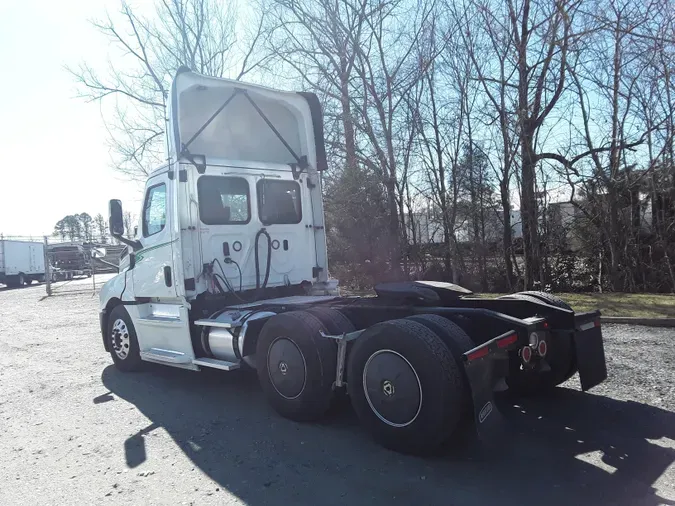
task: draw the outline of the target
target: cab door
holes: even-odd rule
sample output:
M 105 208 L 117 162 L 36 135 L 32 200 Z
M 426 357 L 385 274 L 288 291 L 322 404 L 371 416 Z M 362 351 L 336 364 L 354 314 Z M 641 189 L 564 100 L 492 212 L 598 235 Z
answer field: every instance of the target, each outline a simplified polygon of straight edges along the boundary
M 146 188 L 140 220 L 140 228 L 137 238 L 141 241 L 142 248 L 135 252 L 135 266 L 133 270 L 134 292 L 136 297 L 169 298 L 176 298 L 175 278 L 173 270 L 173 248 L 175 244 L 172 235 L 172 227 L 170 221 L 173 215 L 172 210 L 173 203 L 170 192 L 174 190 L 166 172 L 149 178 Z

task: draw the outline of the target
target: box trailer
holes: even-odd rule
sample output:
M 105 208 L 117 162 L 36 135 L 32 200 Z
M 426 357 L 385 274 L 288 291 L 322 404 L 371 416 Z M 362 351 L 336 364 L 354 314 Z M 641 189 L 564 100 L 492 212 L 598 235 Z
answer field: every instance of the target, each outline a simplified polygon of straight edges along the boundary
M 583 391 L 603 382 L 607 375 L 599 311 L 577 313 L 559 298 L 543 292 L 523 292 L 496 299 L 473 297 L 470 291 L 452 284 L 429 281 L 388 282 L 376 285 L 374 297 L 342 297 L 328 271 L 321 173 L 327 167 L 321 108 L 315 94 L 283 92 L 235 81 L 207 77 L 179 69 L 169 95 L 168 162 L 149 174 L 136 237 L 126 239 L 121 201 L 110 201 L 110 233 L 129 246 L 120 263 L 120 273 L 105 284 L 100 293 L 100 322 L 103 344 L 119 371 L 135 371 L 148 361 L 191 370 L 214 368 L 226 371 L 249 369 L 255 372 L 267 400 L 280 415 L 298 421 L 312 421 L 328 415 L 334 397 L 345 390 L 361 422 L 379 443 L 398 451 L 424 454 L 464 436 L 465 422 L 473 418 L 479 434 L 486 438 L 506 438 L 492 392 L 508 389 L 517 394 L 550 395 L 554 388 L 578 372 Z
M 0 283 L 3 283 L 10 287 L 18 287 L 31 284 L 34 281 L 45 282 L 45 265 L 44 244 L 40 242 L 1 239 L 0 242 Z

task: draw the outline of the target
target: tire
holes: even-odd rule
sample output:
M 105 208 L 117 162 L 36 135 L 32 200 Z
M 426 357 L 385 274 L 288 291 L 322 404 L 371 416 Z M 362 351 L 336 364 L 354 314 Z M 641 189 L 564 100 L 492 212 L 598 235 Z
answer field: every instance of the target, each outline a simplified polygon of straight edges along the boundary
M 424 325 L 415 321 L 401 319 L 382 322 L 366 329 L 356 341 L 352 350 L 348 364 L 348 391 L 355 411 L 362 424 L 381 445 L 398 452 L 423 455 L 437 452 L 443 443 L 448 440 L 459 426 L 463 417 L 461 404 L 464 393 L 460 371 L 449 349 L 437 335 Z M 400 395 L 396 398 L 397 384 Z
M 327 330 L 328 334 L 339 335 L 346 333 L 354 332 L 356 329 L 352 322 L 342 313 L 338 310 L 326 307 L 316 307 L 305 310 L 309 313 L 317 317 Z M 338 388 L 334 388 L 333 394 L 332 405 L 337 411 L 349 405 L 349 401 L 345 386 Z M 347 344 L 346 357 L 348 357 L 353 343 L 349 341 Z M 343 373 L 343 384 L 348 381 L 346 367 Z M 330 339 L 332 343 L 337 355 L 337 341 Z
M 320 336 L 321 331 L 327 332 L 326 328 L 316 316 L 304 311 L 295 311 L 272 316 L 263 327 L 256 344 L 257 370 L 259 382 L 268 401 L 280 415 L 295 421 L 313 421 L 321 418 L 330 407 L 333 395 L 332 387 L 335 379 L 337 354 L 335 344 Z
M 530 295 L 526 295 L 522 293 L 514 293 L 516 294 L 512 294 L 498 297 L 498 299 L 517 299 L 535 303 L 541 303 L 542 301 L 541 299 L 534 297 Z
M 529 297 L 533 297 L 542 301 L 550 305 L 564 309 L 572 310 L 572 307 L 562 299 L 549 293 L 537 291 L 524 291 L 514 295 L 524 295 Z
M 23 285 L 21 278 L 18 276 L 10 276 L 12 277 L 8 277 L 5 281 L 6 286 L 10 288 L 18 288 Z
M 26 278 L 21 272 L 18 276 L 17 287 L 23 287 L 27 285 Z
M 512 357 L 509 377 L 507 381 L 509 388 L 518 394 L 527 395 L 547 394 L 558 385 L 566 381 L 577 372 L 574 349 L 571 335 L 565 334 L 556 334 L 554 339 L 550 339 L 547 360 L 551 370 L 543 373 L 531 371 L 520 370 L 520 359 Z M 541 302 L 564 309 L 572 310 L 571 306 L 558 297 L 544 292 L 534 291 L 526 291 L 499 298 L 514 298 L 537 303 Z
M 113 308 L 108 319 L 106 338 L 108 342 L 111 356 L 116 367 L 120 370 L 126 372 L 133 372 L 142 370 L 143 366 L 143 362 L 140 356 L 140 351 L 136 333 L 131 319 L 124 306 L 120 305 Z
M 463 390 L 463 395 L 462 404 L 466 410 L 470 411 L 472 407 L 469 383 L 463 364 L 463 354 L 475 347 L 473 340 L 468 336 L 464 330 L 453 322 L 441 316 L 432 314 L 423 314 L 408 317 L 407 320 L 415 321 L 422 324 L 437 335 L 446 345 L 452 354 L 454 359 L 461 374 Z
M 336 335 L 353 332 L 357 329 L 355 327 L 352 323 L 345 315 L 336 309 L 319 307 L 306 309 L 306 312 L 313 315 L 318 318 L 327 330 L 328 334 Z
M 25 286 L 30 286 L 32 284 L 33 280 L 33 279 L 27 276 L 25 277 L 24 278 L 24 282 Z
M 413 315 L 405 319 L 419 322 L 428 327 L 438 335 L 448 347 L 457 361 L 461 365 L 463 360 L 462 355 L 476 346 L 474 342 L 462 328 L 450 320 L 441 316 L 432 314 Z

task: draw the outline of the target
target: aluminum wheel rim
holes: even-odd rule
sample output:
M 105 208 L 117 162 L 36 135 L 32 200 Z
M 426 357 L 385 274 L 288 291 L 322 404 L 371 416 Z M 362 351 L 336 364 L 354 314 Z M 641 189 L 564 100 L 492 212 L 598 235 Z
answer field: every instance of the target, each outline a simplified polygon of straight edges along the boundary
M 362 379 L 364 395 L 372 411 L 381 421 L 390 426 L 399 428 L 408 426 L 416 420 L 421 410 L 422 404 L 422 391 L 420 379 L 416 371 L 410 362 L 401 354 L 393 350 L 387 349 L 383 350 L 379 350 L 371 355 L 364 366 Z M 373 387 L 372 378 L 370 378 L 370 386 L 368 375 L 370 368 L 377 365 L 375 361 L 386 355 L 394 357 L 409 368 L 409 372 L 406 372 L 408 383 L 399 386 L 403 386 L 408 395 L 404 395 L 400 400 L 407 403 L 410 408 L 410 403 L 406 402 L 411 399 L 415 401 L 415 392 L 418 396 L 416 409 L 409 410 L 405 409 L 403 410 L 413 413 L 407 421 L 394 421 L 389 419 L 377 408 L 376 404 L 383 404 L 371 398 L 371 390 Z M 385 396 L 390 396 L 393 403 L 397 402 L 396 393 L 396 385 L 400 375 L 393 374 L 392 377 L 381 382 L 381 387 Z M 414 377 L 417 389 L 414 388 L 415 384 L 410 381 Z M 412 371 L 412 375 L 408 374 Z
M 124 320 L 122 319 L 117 319 L 113 325 L 111 335 L 111 341 L 112 347 L 118 357 L 123 360 L 127 358 L 130 350 L 130 336 L 128 328 Z

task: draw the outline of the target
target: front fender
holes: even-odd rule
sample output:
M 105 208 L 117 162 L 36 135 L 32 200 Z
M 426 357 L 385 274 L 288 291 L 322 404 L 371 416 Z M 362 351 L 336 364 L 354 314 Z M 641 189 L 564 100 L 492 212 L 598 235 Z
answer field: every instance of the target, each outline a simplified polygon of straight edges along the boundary
M 134 301 L 133 277 L 128 271 L 124 271 L 109 279 L 101 288 L 99 295 L 99 307 L 101 311 L 106 309 L 112 299 L 117 299 L 125 301 Z

